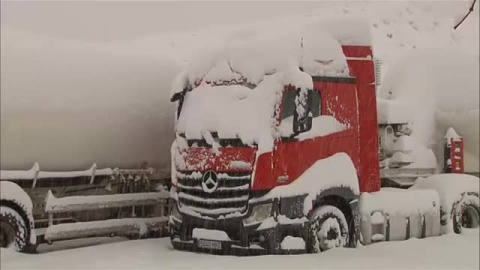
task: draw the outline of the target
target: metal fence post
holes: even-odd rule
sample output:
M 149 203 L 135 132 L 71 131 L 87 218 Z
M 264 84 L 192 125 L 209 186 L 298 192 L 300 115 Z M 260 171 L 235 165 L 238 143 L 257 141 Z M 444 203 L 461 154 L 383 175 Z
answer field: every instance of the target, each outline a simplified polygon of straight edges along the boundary
M 93 184 L 94 182 L 96 170 L 97 166 L 96 163 L 94 163 L 91 168 L 92 172 L 91 178 L 90 180 L 90 184 Z

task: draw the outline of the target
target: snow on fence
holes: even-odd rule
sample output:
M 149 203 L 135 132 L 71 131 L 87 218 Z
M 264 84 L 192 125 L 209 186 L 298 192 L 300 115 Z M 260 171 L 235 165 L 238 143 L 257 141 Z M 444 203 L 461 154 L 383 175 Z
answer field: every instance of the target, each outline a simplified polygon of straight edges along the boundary
M 162 185 L 152 186 L 149 180 L 150 176 L 154 173 L 153 169 L 116 169 L 107 168 L 98 170 L 95 162 L 88 170 L 80 171 L 66 171 L 62 172 L 40 171 L 40 166 L 36 162 L 30 170 L 0 170 L 0 180 L 12 182 L 24 189 L 45 188 L 41 181 L 45 179 L 54 179 L 58 185 L 66 187 L 73 183 L 71 179 L 76 178 L 73 182 L 96 185 L 98 181 L 107 178 L 105 189 L 115 194 L 102 195 L 68 196 L 56 198 L 50 190 L 46 195 L 44 212 L 48 215 L 48 227 L 43 238 L 48 242 L 60 240 L 108 235 L 135 235 L 144 236 L 150 232 L 159 232 L 160 235 L 168 225 L 168 203 L 169 193 Z M 102 210 L 104 214 L 96 215 L 96 220 L 92 221 L 84 212 L 97 212 Z M 76 220 L 76 223 L 54 224 L 66 220 Z M 117 189 L 112 191 L 112 185 L 116 183 Z M 74 218 L 64 218 L 70 215 Z
M 45 239 L 49 242 L 59 240 L 63 240 L 80 238 L 93 237 L 103 235 L 116 235 L 128 233 L 144 236 L 150 231 L 154 231 L 163 226 L 168 222 L 168 217 L 155 217 L 151 218 L 135 218 L 113 219 L 97 221 L 60 224 L 51 226 L 46 230 Z
M 109 181 L 113 181 L 117 180 L 124 184 L 130 180 L 136 183 L 139 180 L 150 180 L 150 176 L 154 175 L 155 170 L 153 168 L 141 169 L 129 169 L 109 168 L 97 169 L 97 165 L 94 163 L 89 169 L 81 171 L 40 171 L 40 167 L 38 163 L 34 163 L 33 167 L 28 170 L 0 170 L 0 181 L 10 181 L 15 183 L 25 189 L 48 186 L 49 180 L 55 180 L 58 185 L 73 178 L 76 178 L 75 183 L 89 184 L 91 185 L 96 184 L 103 179 L 109 179 Z
M 159 204 L 169 198 L 169 191 L 163 190 L 159 192 L 137 193 L 91 196 L 72 196 L 60 198 L 56 198 L 51 192 L 48 193 L 45 207 L 45 211 L 49 213 L 54 213 L 91 210 L 106 208 L 134 206 Z
M 90 184 L 93 184 L 94 180 L 96 176 L 104 176 L 115 175 L 123 172 L 123 170 L 107 168 L 103 169 L 97 169 L 97 165 L 94 163 L 88 170 L 80 171 L 41 171 L 38 163 L 36 162 L 31 169 L 27 170 L 0 170 L 0 180 L 33 180 L 31 188 L 35 188 L 37 184 L 37 180 L 41 179 L 52 178 L 65 178 L 79 177 L 83 176 L 86 177 L 90 177 Z
M 151 231 L 161 231 L 168 224 L 168 213 L 164 212 L 169 196 L 169 192 L 164 189 L 158 192 L 122 194 L 90 196 L 76 196 L 56 198 L 50 191 L 47 196 L 45 210 L 48 214 L 49 225 L 45 234 L 45 239 L 47 242 L 104 235 L 133 234 L 144 236 Z M 147 218 L 124 218 L 62 224 L 53 225 L 54 215 L 67 212 L 84 211 L 99 209 L 115 208 L 132 207 L 132 216 L 135 216 L 135 206 L 145 206 L 147 205 L 158 205 L 160 210 L 159 216 Z

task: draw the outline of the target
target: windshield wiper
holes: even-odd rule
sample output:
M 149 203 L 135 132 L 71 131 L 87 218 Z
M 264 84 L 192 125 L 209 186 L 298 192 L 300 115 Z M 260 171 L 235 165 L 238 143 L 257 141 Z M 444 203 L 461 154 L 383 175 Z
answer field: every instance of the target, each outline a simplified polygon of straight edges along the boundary
M 211 132 L 212 137 L 214 138 L 221 147 L 249 147 L 249 145 L 243 143 L 241 139 L 237 138 L 219 138 L 217 132 Z M 205 139 L 187 139 L 188 146 L 191 147 L 195 145 L 195 147 L 204 147 L 209 148 L 213 147 L 211 145 L 207 143 Z M 186 135 L 183 133 L 178 135 L 182 136 L 180 137 L 186 138 Z

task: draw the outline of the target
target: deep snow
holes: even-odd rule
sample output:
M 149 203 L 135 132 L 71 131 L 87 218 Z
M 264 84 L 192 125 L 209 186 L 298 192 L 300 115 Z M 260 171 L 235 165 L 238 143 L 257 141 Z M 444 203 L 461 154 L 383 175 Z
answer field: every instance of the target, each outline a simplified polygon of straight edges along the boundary
M 98 269 L 102 268 L 115 269 L 170 269 L 174 268 L 207 269 L 285 269 L 289 268 L 302 269 L 340 268 L 367 269 L 478 269 L 480 265 L 478 256 L 479 252 L 479 229 L 467 230 L 461 235 L 447 235 L 425 239 L 411 239 L 406 241 L 378 243 L 353 249 L 348 248 L 333 250 L 320 254 L 265 256 L 244 258 L 240 257 L 222 256 L 175 251 L 171 246 L 168 238 L 125 241 L 121 238 L 110 238 L 68 241 L 55 243 L 51 246 L 45 245 L 39 246 L 40 254 L 33 255 L 16 253 L 12 250 L 1 249 L 1 269 Z M 111 243 L 97 245 L 103 242 Z

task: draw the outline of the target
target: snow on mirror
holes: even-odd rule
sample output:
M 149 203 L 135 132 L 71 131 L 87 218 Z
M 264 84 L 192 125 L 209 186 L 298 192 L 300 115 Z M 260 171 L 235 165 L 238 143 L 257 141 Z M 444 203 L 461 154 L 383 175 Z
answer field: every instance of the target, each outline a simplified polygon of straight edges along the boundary
M 312 125 L 312 116 L 310 111 L 311 101 L 311 96 L 312 90 L 302 89 L 299 92 L 298 90 L 295 100 L 296 109 L 295 109 L 293 125 L 294 133 L 298 134 L 299 133 L 305 132 L 311 129 Z

